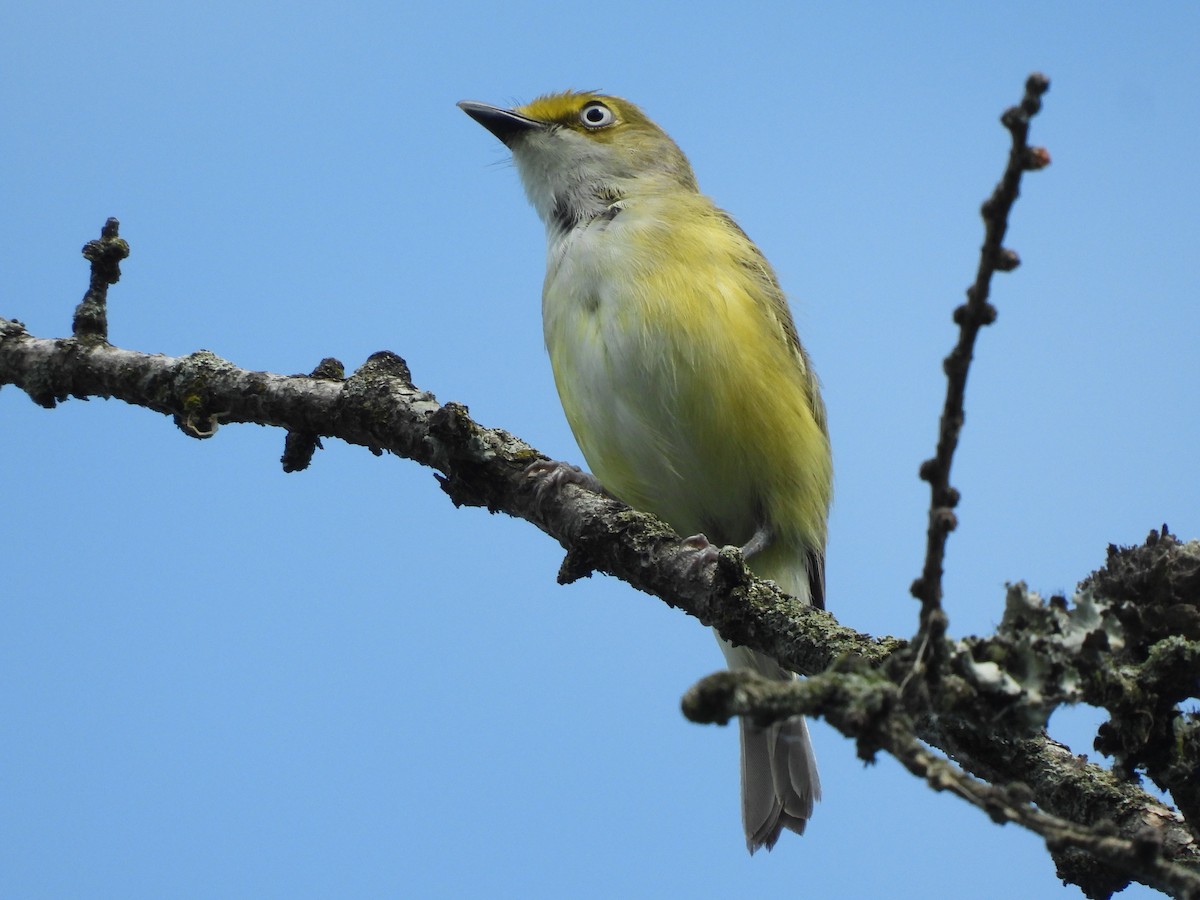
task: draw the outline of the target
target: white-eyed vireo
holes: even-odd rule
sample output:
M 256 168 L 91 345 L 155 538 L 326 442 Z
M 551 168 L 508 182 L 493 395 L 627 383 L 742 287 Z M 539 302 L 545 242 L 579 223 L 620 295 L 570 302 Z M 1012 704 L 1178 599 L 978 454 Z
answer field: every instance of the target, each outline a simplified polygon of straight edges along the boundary
M 752 570 L 821 608 L 824 604 L 824 552 L 832 476 L 830 448 L 818 382 L 800 340 L 771 265 L 731 217 L 700 192 L 690 164 L 677 145 L 636 106 L 618 97 L 572 92 L 547 96 L 512 110 L 466 101 L 458 105 L 510 148 L 528 196 L 546 226 L 549 261 L 543 291 L 544 334 L 559 394 L 569 423 L 592 472 L 607 491 L 631 505 L 658 515 L 683 535 L 704 535 L 714 545 L 741 545 Z M 773 846 L 784 827 L 801 834 L 821 791 L 805 721 L 798 717 L 763 729 L 741 720 L 743 821 L 749 850 Z M 796 677 L 768 656 L 720 641 L 729 665 L 784 680 Z

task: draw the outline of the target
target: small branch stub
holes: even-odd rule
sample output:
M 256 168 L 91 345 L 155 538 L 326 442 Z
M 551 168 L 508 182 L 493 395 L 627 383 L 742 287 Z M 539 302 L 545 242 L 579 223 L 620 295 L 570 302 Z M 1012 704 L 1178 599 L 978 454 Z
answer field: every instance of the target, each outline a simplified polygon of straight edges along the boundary
M 119 236 L 119 221 L 111 216 L 102 228 L 100 239 L 88 242 L 82 249 L 83 256 L 92 264 L 89 288 L 74 314 L 72 327 L 75 338 L 107 341 L 108 333 L 106 301 L 108 286 L 117 282 L 120 277 L 120 262 L 129 256 L 130 250 L 128 243 Z
M 290 430 L 286 433 L 284 450 L 280 460 L 285 473 L 301 472 L 308 467 L 316 451 L 323 448 L 318 432 Z M 340 381 L 345 380 L 345 368 L 343 363 L 336 358 L 328 357 L 321 360 L 317 367 L 312 370 L 309 377 Z

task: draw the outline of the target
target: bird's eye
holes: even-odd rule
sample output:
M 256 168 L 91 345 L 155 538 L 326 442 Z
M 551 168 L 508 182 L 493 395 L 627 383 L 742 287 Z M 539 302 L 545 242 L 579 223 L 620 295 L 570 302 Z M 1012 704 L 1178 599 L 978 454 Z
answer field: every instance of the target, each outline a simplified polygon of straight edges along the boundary
M 613 124 L 615 120 L 615 116 L 611 109 L 599 101 L 593 101 L 586 104 L 580 112 L 580 120 L 585 127 L 592 129 L 598 129 Z

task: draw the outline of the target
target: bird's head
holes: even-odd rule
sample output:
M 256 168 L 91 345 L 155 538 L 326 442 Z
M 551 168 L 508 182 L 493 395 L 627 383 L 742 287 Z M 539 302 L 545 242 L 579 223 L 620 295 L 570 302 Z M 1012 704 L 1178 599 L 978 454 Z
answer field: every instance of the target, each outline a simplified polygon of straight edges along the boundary
M 670 137 L 633 104 L 620 98 L 589 92 L 568 92 L 541 97 L 526 105 L 511 109 L 465 100 L 457 105 L 510 148 L 529 198 L 548 228 L 567 228 L 578 221 L 590 219 L 625 197 L 660 191 L 697 191 L 696 180 L 686 157 Z

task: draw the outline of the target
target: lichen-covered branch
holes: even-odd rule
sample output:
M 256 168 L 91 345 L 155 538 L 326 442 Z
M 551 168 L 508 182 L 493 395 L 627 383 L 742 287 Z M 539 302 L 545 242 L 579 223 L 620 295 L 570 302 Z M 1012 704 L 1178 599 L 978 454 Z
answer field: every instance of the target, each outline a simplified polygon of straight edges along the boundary
M 102 341 L 35 338 L 18 323 L 0 318 L 0 385 L 15 384 L 46 409 L 73 396 L 114 398 L 168 415 L 187 437 L 211 439 L 222 426 L 246 422 L 286 429 L 290 446 L 302 438 L 311 445 L 285 454 L 285 467 L 297 468 L 321 438 L 332 437 L 381 453 L 387 451 L 435 469 L 444 490 L 456 504 L 483 507 L 525 519 L 557 539 L 571 554 L 564 568 L 573 578 L 593 569 L 610 573 L 721 630 L 732 640 L 761 645 L 802 672 L 819 672 L 841 655 L 880 661 L 903 642 L 888 638 L 874 639 L 838 624 L 827 612 L 812 609 L 750 574 L 734 549 L 723 550 L 716 562 L 696 571 L 695 558 L 672 531 L 654 517 L 572 484 L 548 484 L 525 473 L 530 463 L 547 457 L 506 431 L 479 426 L 460 403 L 440 404 L 433 394 L 414 386 L 406 363 L 393 353 L 377 353 L 347 379 L 338 378 L 336 361 L 327 360 L 316 376 L 286 376 L 242 369 L 206 350 L 176 358 L 121 349 Z
M 880 750 L 886 751 L 933 789 L 953 793 L 987 813 L 996 823 L 1015 823 L 1040 835 L 1057 859 L 1071 852 L 1105 863 L 1104 870 L 1115 871 L 1176 897 L 1200 897 L 1200 871 L 1164 858 L 1162 830 L 1148 825 L 1131 837 L 1121 836 L 1108 820 L 1087 824 L 1053 815 L 1033 802 L 1033 794 L 1022 781 L 1007 786 L 986 783 L 925 748 L 915 737 L 916 725 L 907 715 L 897 686 L 873 671 L 832 671 L 798 682 L 780 683 L 743 670 L 716 673 L 695 684 L 682 699 L 683 713 L 694 722 L 725 724 L 734 716 L 749 716 L 764 724 L 794 715 L 821 716 L 844 734 L 857 740 L 860 758 L 871 762 Z M 1091 896 L 1104 895 L 1125 885 L 1122 878 L 1112 879 L 1107 872 L 1091 872 L 1085 886 Z

